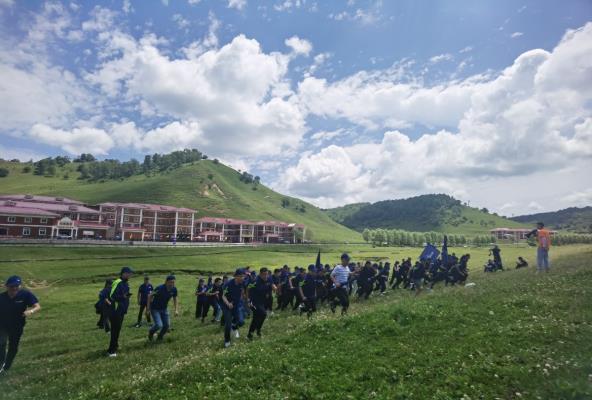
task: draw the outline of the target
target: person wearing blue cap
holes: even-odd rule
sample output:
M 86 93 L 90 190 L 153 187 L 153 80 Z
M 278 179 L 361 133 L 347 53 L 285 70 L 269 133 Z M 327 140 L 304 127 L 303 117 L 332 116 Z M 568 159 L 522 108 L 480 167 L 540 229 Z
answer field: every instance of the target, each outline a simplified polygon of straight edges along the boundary
M 350 256 L 345 252 L 341 257 L 341 265 L 336 266 L 331 273 L 331 278 L 334 284 L 333 293 L 333 298 L 330 304 L 331 310 L 334 314 L 337 304 L 340 304 L 342 308 L 341 314 L 346 315 L 349 306 L 348 283 L 351 272 L 349 268 Z
M 231 343 L 231 333 L 234 333 L 235 337 L 239 339 L 239 328 L 244 325 L 243 303 L 244 293 L 244 272 L 240 267 L 235 271 L 234 278 L 228 281 L 223 287 L 221 299 L 221 304 L 223 312 L 224 324 L 224 347 L 229 347 Z
M 131 268 L 126 266 L 121 269 L 120 274 L 120 278 L 115 280 L 112 285 L 108 300 L 111 305 L 110 315 L 109 318 L 111 326 L 111 337 L 109 347 L 107 351 L 109 357 L 116 357 L 117 355 L 119 337 L 124 318 L 127 313 L 129 306 L 129 299 L 131 296 L 128 280 L 134 272 Z
M 157 286 L 151 294 L 149 294 L 147 310 L 151 313 L 154 322 L 148 333 L 148 339 L 152 341 L 155 333 L 158 332 L 157 340 L 161 341 L 169 328 L 168 302 L 172 297 L 175 309 L 175 316 L 178 316 L 178 311 L 177 290 L 175 286 L 176 279 L 174 275 L 167 276 L 164 284 Z
M 148 276 L 144 276 L 144 282 L 139 287 L 137 295 L 137 302 L 139 306 L 139 310 L 137 320 L 135 327 L 140 328 L 142 323 L 144 312 L 147 308 L 148 298 L 149 294 L 153 291 L 153 286 L 150 282 L 150 278 Z M 148 323 L 151 323 L 151 318 L 150 313 L 146 310 L 146 319 Z
M 0 294 L 0 374 L 4 374 L 10 369 L 18 351 L 19 342 L 24 330 L 26 322 L 26 318 L 32 315 L 41 309 L 38 299 L 29 291 L 21 288 L 22 281 L 20 277 L 16 276 L 10 276 L 5 283 L 6 291 Z

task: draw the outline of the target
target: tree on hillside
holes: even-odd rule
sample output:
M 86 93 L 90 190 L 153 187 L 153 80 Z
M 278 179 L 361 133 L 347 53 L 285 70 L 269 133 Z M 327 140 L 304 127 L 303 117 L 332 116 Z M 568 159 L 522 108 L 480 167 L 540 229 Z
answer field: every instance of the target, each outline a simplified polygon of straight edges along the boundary
M 0 177 L 5 177 L 9 175 L 10 171 L 8 169 L 4 168 L 0 168 Z
M 363 236 L 364 241 L 369 242 L 370 240 L 370 230 L 366 228 L 367 229 L 364 229 L 362 233 L 362 238 Z

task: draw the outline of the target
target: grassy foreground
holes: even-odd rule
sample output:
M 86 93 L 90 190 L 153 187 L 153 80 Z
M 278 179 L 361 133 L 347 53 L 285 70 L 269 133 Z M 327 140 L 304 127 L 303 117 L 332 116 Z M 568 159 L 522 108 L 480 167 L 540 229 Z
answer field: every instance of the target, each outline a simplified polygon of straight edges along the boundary
M 306 264 L 314 260 L 317 248 L 264 248 L 260 250 L 217 249 L 219 254 L 208 254 L 215 249 L 197 249 L 191 255 L 184 249 L 134 249 L 133 260 L 120 249 L 106 249 L 0 248 L 0 260 L 23 260 L 0 263 L 1 278 L 16 270 L 33 283 L 44 309 L 29 322 L 12 372 L 0 382 L 0 397 L 20 399 L 212 399 L 216 398 L 307 399 L 464 399 L 586 399 L 592 397 L 592 292 L 591 247 L 569 246 L 552 249 L 553 272 L 536 276 L 531 269 L 483 275 L 481 265 L 487 256 L 486 249 L 467 249 L 473 256 L 470 280 L 476 287 L 438 288 L 415 299 L 410 293 L 399 291 L 361 303 L 353 303 L 349 317 L 336 317 L 324 308 L 309 322 L 288 312 L 268 319 L 264 328 L 264 337 L 249 344 L 243 337 L 229 349 L 221 350 L 222 334 L 218 326 L 196 323 L 192 318 L 194 303 L 191 295 L 197 271 L 228 271 L 236 263 L 253 265 Z M 165 273 L 176 267 L 182 313 L 172 321 L 174 331 L 159 345 L 147 344 L 145 329 L 130 328 L 138 308 L 132 306 L 122 331 L 120 357 L 110 360 L 103 356 L 109 338 L 94 328 L 95 318 L 92 307 L 99 288 L 98 280 L 125 263 L 143 271 L 153 271 L 154 281 L 160 281 Z M 355 258 L 418 256 L 419 249 L 376 249 L 360 246 L 348 249 Z M 508 263 L 520 254 L 532 257 L 532 249 L 503 248 Z M 335 261 L 343 248 L 323 248 L 323 262 Z M 130 283 L 134 290 L 141 283 L 138 277 Z

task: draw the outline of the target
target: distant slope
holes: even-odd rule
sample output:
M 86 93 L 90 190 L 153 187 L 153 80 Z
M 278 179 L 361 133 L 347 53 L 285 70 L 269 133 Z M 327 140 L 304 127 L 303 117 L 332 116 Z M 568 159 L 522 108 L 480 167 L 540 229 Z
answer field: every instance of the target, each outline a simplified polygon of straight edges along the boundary
M 59 170 L 56 177 L 45 177 L 23 172 L 24 163 L 0 161 L 0 168 L 7 168 L 10 172 L 8 176 L 0 179 L 0 194 L 17 194 L 60 195 L 80 200 L 90 204 L 108 201 L 159 203 L 192 208 L 198 210 L 198 216 L 218 216 L 256 220 L 278 220 L 305 224 L 307 228 L 307 239 L 315 241 L 361 241 L 361 235 L 337 223 L 316 207 L 299 199 L 281 195 L 261 184 L 246 183 L 239 181 L 240 173 L 222 164 L 207 160 L 203 160 L 161 173 L 156 173 L 149 175 L 136 175 L 129 178 L 99 182 L 90 182 L 77 179 L 80 175 L 76 170 L 77 164 L 68 164 Z
M 546 226 L 558 230 L 564 230 L 579 233 L 592 233 L 592 206 L 579 208 L 577 207 L 573 207 L 552 212 L 541 213 L 512 217 L 511 219 L 521 223 L 534 224 L 539 221 L 544 222 Z
M 372 204 L 366 203 L 360 203 L 334 209 L 325 210 L 325 213 L 344 225 L 361 232 L 364 228 L 378 228 L 401 229 L 411 231 L 437 231 L 453 233 L 475 234 L 484 233 L 496 227 L 521 227 L 525 225 L 481 210 L 465 206 L 458 200 L 443 194 L 429 194 L 406 199 L 381 201 Z

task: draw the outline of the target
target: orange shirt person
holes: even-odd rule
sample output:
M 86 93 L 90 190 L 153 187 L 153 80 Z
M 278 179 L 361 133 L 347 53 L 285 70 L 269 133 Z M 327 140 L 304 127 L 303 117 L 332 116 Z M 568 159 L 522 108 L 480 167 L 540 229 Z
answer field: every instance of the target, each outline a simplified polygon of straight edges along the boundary
M 537 243 L 537 272 L 549 272 L 550 263 L 549 262 L 549 251 L 551 244 L 551 238 L 550 231 L 544 228 L 544 223 L 539 222 L 536 229 L 529 233 L 527 236 L 536 235 Z

